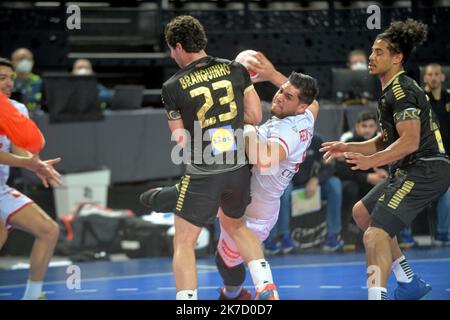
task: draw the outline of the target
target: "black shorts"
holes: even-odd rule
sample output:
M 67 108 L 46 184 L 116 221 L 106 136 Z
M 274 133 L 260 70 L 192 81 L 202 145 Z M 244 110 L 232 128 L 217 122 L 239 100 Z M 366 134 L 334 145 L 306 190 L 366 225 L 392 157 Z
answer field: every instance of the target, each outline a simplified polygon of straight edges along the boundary
M 450 184 L 450 165 L 448 162 L 439 160 L 427 161 L 419 161 L 405 169 L 399 169 L 389 176 L 386 182 L 377 185 L 361 200 L 371 214 L 371 226 L 380 228 L 384 230 L 393 238 L 403 227 L 409 226 L 416 216 L 426 208 L 431 203 L 437 199 L 446 192 Z
M 221 207 L 225 215 L 234 218 L 239 218 L 243 216 L 247 206 L 250 202 L 250 183 L 251 171 L 248 165 L 233 171 L 210 175 L 186 174 L 183 178 L 180 187 L 176 206 L 175 213 L 196 226 L 203 227 L 214 223 L 219 207 Z

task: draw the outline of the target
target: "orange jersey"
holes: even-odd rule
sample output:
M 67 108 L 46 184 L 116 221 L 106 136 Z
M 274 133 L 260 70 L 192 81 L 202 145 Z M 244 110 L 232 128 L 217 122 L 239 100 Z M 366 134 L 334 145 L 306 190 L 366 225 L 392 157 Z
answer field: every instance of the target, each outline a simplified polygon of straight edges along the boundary
M 44 145 L 44 139 L 42 134 L 34 122 L 19 112 L 4 94 L 0 92 L 0 135 L 6 135 L 9 140 L 15 145 L 28 151 L 33 153 L 37 153 L 41 151 Z

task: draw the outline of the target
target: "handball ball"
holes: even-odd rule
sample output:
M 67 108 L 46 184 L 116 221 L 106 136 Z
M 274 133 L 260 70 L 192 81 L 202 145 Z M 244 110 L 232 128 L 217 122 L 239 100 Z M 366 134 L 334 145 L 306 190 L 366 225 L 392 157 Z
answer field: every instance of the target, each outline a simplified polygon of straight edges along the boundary
M 252 61 L 257 62 L 259 61 L 255 58 L 255 56 L 257 52 L 253 50 L 246 50 L 241 52 L 236 56 L 235 60 L 245 66 L 247 69 L 251 78 L 252 79 L 253 79 L 258 76 L 258 73 L 248 67 L 250 67 L 248 61 Z

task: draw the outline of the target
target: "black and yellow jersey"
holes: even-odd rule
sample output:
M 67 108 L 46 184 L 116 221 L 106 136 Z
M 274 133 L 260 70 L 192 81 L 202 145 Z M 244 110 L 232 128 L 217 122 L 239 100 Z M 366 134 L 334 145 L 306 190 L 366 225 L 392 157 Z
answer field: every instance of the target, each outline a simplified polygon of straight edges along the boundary
M 209 56 L 205 56 L 180 70 L 164 83 L 162 89 L 162 99 L 168 115 L 169 120 L 176 119 L 181 116 L 185 129 L 189 132 L 191 141 L 187 149 L 190 153 L 187 173 L 208 174 L 235 170 L 246 164 L 245 155 L 245 148 L 242 134 L 244 115 L 244 93 L 254 88 L 248 72 L 243 65 L 236 62 Z
M 399 135 L 396 129 L 396 124 L 402 121 L 415 119 L 420 121 L 421 126 L 420 131 L 420 143 L 418 149 L 404 158 L 390 165 L 392 169 L 413 163 L 418 159 L 438 157 L 445 157 L 445 153 L 440 132 L 437 124 L 434 120 L 430 103 L 422 88 L 402 71 L 393 77 L 393 78 L 383 89 L 382 95 L 378 102 L 378 113 L 382 135 L 384 148 L 388 147 L 398 139 Z

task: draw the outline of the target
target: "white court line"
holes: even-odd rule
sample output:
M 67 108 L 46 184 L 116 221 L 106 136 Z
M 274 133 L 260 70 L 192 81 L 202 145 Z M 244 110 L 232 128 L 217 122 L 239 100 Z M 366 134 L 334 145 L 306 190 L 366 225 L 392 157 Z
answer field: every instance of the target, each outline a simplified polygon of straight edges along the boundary
M 198 269 L 213 270 L 217 270 L 217 267 L 214 265 L 198 265 L 197 267 Z
M 450 288 L 449 288 L 444 291 L 450 292 Z
M 271 269 L 277 269 L 300 268 L 305 268 L 326 267 L 347 266 L 351 266 L 364 265 L 367 263 L 364 261 L 355 261 L 351 262 L 347 262 L 325 263 L 304 264 L 298 265 L 286 265 L 274 266 L 270 265 Z M 407 260 L 411 263 L 418 263 L 439 262 L 446 262 L 450 261 L 450 258 L 443 258 L 441 259 L 427 259 Z
M 5 293 L 0 293 L 0 297 L 6 296 L 10 296 L 13 294 L 8 292 L 7 292 Z
M 322 285 L 318 288 L 323 289 L 342 289 L 342 286 L 336 285 Z
M 137 291 L 140 289 L 138 288 L 117 288 L 116 291 L 121 292 Z
M 196 289 L 200 290 L 216 290 L 220 287 L 216 286 L 201 286 Z M 158 287 L 157 290 L 176 290 L 176 288 L 174 287 Z
M 123 276 L 111 277 L 101 277 L 97 278 L 81 279 L 81 283 L 87 282 L 102 281 L 126 279 L 147 278 L 163 276 L 169 276 L 173 277 L 173 273 L 171 272 L 167 272 L 163 273 L 146 274 L 136 275 Z M 17 288 L 26 287 L 26 283 L 24 284 L 8 285 L 4 286 L 0 286 L 0 289 L 11 288 Z M 45 282 L 45 285 L 49 285 L 66 284 L 66 280 L 62 280 L 64 281 L 59 281 Z M 199 271 L 198 273 L 207 273 L 210 271 L 202 271 L 204 272 Z
M 281 290 L 281 288 L 286 289 L 297 289 L 301 287 L 301 285 L 280 285 L 278 286 Z
M 55 294 L 55 291 L 43 291 L 44 294 L 51 294 L 49 295 L 54 294 Z
M 75 293 L 87 293 L 96 292 L 99 290 L 95 289 L 82 289 L 80 290 L 75 290 Z
M 328 267 L 344 266 L 359 265 L 365 265 L 366 263 L 362 261 L 356 262 L 327 263 L 306 264 L 300 265 L 291 265 L 275 266 L 271 266 L 271 269 L 283 269 L 292 268 L 301 269 L 305 268 Z M 172 272 L 166 272 L 162 273 L 147 274 L 124 276 L 108 277 L 104 277 L 85 279 L 80 280 L 84 282 L 105 281 L 127 279 L 148 278 L 166 276 L 174 277 Z M 442 259 L 429 259 L 407 260 L 411 263 L 418 263 L 441 262 L 446 262 L 450 261 L 450 258 L 444 258 Z M 24 282 L 23 284 L 0 286 L 0 289 L 15 288 L 22 288 L 26 286 Z M 54 284 L 66 284 L 66 280 L 60 281 L 46 282 L 47 285 Z M 215 267 L 214 270 L 204 271 L 198 271 L 198 274 L 217 272 Z
M 362 286 L 361 289 L 366 290 L 369 288 L 366 286 Z

